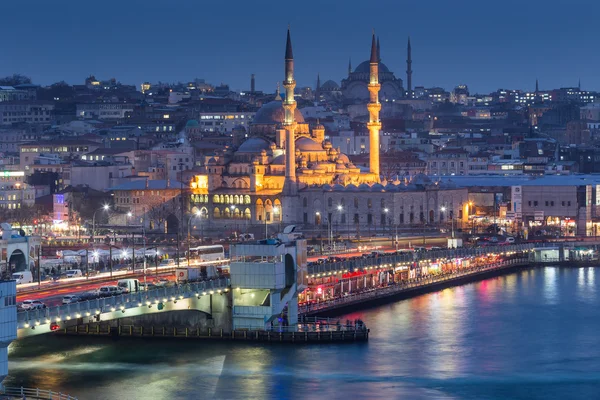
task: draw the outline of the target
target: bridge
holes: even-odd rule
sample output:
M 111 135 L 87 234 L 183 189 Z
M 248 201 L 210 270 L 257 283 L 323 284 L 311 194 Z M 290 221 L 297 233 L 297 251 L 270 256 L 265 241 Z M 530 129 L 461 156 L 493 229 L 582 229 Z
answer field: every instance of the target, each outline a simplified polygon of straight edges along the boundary
M 220 296 L 229 291 L 230 282 L 228 277 L 215 280 L 184 284 L 178 286 L 158 288 L 151 290 L 96 299 L 53 307 L 28 311 L 21 311 L 17 313 L 17 337 L 22 338 L 47 333 L 75 325 L 79 325 L 91 322 L 114 320 L 122 318 L 152 314 L 170 311 L 193 310 L 200 311 L 209 315 L 213 313 L 213 296 Z
M 347 260 L 340 262 L 316 264 L 312 264 L 308 266 L 308 270 L 309 278 L 317 278 L 351 272 L 352 271 L 361 271 L 382 268 L 391 268 L 397 266 L 423 261 L 431 261 L 441 259 L 450 259 L 474 257 L 490 254 L 502 254 L 524 252 L 529 252 L 537 248 L 552 247 L 556 244 L 540 244 L 528 243 L 526 244 L 504 245 L 470 248 L 463 248 L 427 251 L 425 252 L 410 252 L 399 254 L 384 254 L 380 256 L 371 258 L 363 258 Z

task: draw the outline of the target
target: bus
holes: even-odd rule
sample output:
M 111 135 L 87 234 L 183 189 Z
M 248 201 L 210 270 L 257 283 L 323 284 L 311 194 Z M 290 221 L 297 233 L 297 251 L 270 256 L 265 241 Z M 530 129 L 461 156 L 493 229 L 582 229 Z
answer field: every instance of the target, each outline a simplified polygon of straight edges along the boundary
M 192 259 L 196 260 L 200 262 L 221 261 L 225 259 L 224 248 L 222 245 L 212 245 L 208 246 L 200 246 L 189 249 L 188 259 L 192 260 Z

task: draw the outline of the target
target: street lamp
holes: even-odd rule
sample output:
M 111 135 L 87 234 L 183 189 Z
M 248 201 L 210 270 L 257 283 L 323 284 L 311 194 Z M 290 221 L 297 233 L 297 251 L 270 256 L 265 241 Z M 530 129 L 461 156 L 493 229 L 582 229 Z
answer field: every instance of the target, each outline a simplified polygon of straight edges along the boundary
M 383 212 L 384 212 L 385 215 L 384 220 L 384 224 L 386 223 L 386 219 L 388 224 L 390 223 L 390 220 L 388 216 L 389 210 L 388 208 L 384 208 Z M 393 246 L 393 238 L 391 234 L 391 225 L 389 229 L 390 231 L 390 235 L 392 243 Z M 385 235 L 385 227 L 384 225 L 384 230 L 383 234 Z
M 350 229 L 349 214 L 350 213 L 346 212 L 347 234 L 348 243 L 350 240 Z M 337 206 L 338 211 L 342 212 L 344 209 L 344 208 L 341 204 Z
M 107 211 L 110 209 L 110 205 L 108 204 L 104 204 L 102 207 L 94 211 L 93 217 L 92 232 L 92 243 L 94 243 L 95 237 L 95 217 L 97 212 L 100 211 Z
M 187 238 L 188 242 L 187 262 L 189 267 L 190 250 L 191 236 L 191 232 L 190 227 L 193 219 L 199 216 L 201 216 L 201 212 L 197 209 L 196 210 L 190 217 L 188 221 L 188 234 Z

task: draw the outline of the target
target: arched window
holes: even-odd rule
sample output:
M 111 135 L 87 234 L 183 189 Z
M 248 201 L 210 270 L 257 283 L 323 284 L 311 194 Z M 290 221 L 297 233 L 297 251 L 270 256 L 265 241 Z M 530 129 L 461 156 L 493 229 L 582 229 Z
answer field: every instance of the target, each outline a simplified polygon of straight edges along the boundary
M 224 208 L 224 213 L 223 211 L 224 218 L 229 219 L 231 215 L 230 216 L 230 211 L 229 207 L 225 207 L 227 208 Z
M 333 205 L 333 200 L 330 196 L 328 199 L 328 206 L 330 209 Z
M 273 220 L 280 223 L 281 219 L 282 207 L 281 203 L 279 199 L 275 199 L 273 205 Z
M 245 195 L 244 200 L 245 204 L 251 204 L 251 200 L 249 195 Z
M 303 207 L 307 207 L 308 201 L 308 200 L 305 196 L 303 199 Z
M 249 208 L 246 208 L 244 212 L 244 219 L 249 220 L 251 219 L 251 212 Z
M 224 197 L 223 195 L 220 195 L 220 203 L 224 203 L 225 202 Z
M 213 216 L 216 220 L 217 219 L 221 218 L 221 213 L 218 207 L 215 207 L 214 210 Z
M 354 197 L 354 207 L 357 208 L 359 207 L 359 201 L 357 197 Z
M 263 202 L 261 199 L 257 199 L 256 204 L 256 218 L 260 221 L 264 220 L 264 209 Z
M 380 204 L 382 209 L 386 208 L 385 207 L 385 199 L 381 199 L 381 200 Z
M 234 197 L 234 204 L 239 204 L 239 197 L 240 196 L 236 195 Z
M 368 208 L 372 208 L 372 199 L 370 198 L 368 198 L 367 203 Z
M 229 195 L 225 195 L 225 203 L 230 204 L 231 202 L 230 196 Z
M 345 206 L 345 199 L 343 196 L 341 199 L 341 205 L 344 206 Z
M 218 195 L 214 195 L 213 198 L 213 203 L 217 204 L 220 203 L 219 197 Z

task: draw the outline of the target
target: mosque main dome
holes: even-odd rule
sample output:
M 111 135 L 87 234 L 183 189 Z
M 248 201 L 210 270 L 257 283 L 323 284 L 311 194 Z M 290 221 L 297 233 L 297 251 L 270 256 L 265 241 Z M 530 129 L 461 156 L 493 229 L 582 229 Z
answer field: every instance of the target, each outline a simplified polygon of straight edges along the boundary
M 370 73 L 370 61 L 367 60 L 359 64 L 354 71 L 356 73 Z M 383 63 L 379 62 L 379 73 L 389 73 L 390 71 L 387 66 Z
M 252 125 L 278 125 L 283 123 L 285 115 L 283 107 L 283 100 L 275 100 L 270 102 L 263 105 L 256 113 L 253 120 Z M 295 123 L 303 123 L 305 122 L 302 114 L 300 110 L 296 108 L 295 113 Z

